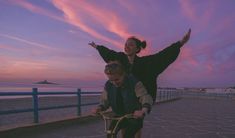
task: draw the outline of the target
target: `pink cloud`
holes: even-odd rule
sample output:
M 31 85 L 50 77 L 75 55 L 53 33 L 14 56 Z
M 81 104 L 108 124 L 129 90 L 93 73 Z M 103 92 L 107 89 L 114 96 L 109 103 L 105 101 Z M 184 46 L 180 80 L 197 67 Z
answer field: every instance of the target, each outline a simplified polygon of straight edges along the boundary
M 84 21 L 83 16 L 86 15 L 94 19 L 90 21 L 98 23 L 102 25 L 104 29 L 106 29 L 111 32 L 121 37 L 122 38 L 128 38 L 126 37 L 131 35 L 126 31 L 126 27 L 125 26 L 115 13 L 111 12 L 113 11 L 108 11 L 104 9 L 101 9 L 95 5 L 92 4 L 87 1 L 78 1 L 80 2 L 73 1 L 69 1 L 65 2 L 63 1 L 53 0 L 53 4 L 64 13 L 65 20 L 69 23 L 73 25 L 78 27 L 84 31 L 99 39 L 109 42 L 121 48 L 123 47 L 121 43 L 115 40 L 105 36 L 98 32 L 94 29 L 88 25 L 84 23 Z
M 227 15 L 227 17 L 225 17 L 221 20 L 217 21 L 217 23 L 213 28 L 213 30 L 211 30 L 211 33 L 217 35 L 224 34 L 224 33 L 226 34 L 234 33 L 234 30 L 232 33 L 231 28 L 233 28 L 235 20 L 235 15 Z M 231 38 L 232 36 L 234 39 L 235 34 L 232 34 Z
M 0 69 L 0 73 L 1 79 L 10 78 L 21 78 L 19 77 L 25 78 L 29 78 L 37 76 L 37 72 L 40 72 L 40 70 L 47 70 L 46 64 L 41 62 L 35 62 L 35 60 L 26 59 L 22 58 L 16 58 L 8 56 L 2 56 L 0 57 L 1 61 L 4 61 L 4 67 L 3 65 Z
M 180 5 L 182 9 L 182 13 L 191 20 L 194 21 L 197 19 L 196 13 L 196 9 L 194 8 L 192 3 L 190 1 L 180 0 L 179 1 Z
M 214 69 L 213 65 L 209 63 L 205 64 L 205 65 L 208 73 L 212 73 Z
M 195 35 L 196 34 L 203 30 L 204 30 L 204 28 L 208 26 L 213 14 L 216 9 L 217 3 L 215 2 L 209 2 L 208 0 L 208 3 L 198 2 L 195 1 L 195 2 L 184 0 L 179 0 L 179 3 L 181 7 L 182 13 L 184 15 L 192 22 L 192 26 L 194 24 L 198 27 L 200 27 L 200 30 L 194 30 Z
M 54 69 L 49 68 L 48 64 L 42 61 L 28 60 L 24 59 L 12 58 L 7 57 L 8 60 L 6 64 L 5 62 L 5 67 L 3 68 L 1 68 L 1 74 L 0 72 L 1 78 L 2 79 L 8 79 L 15 78 L 13 79 L 21 78 L 28 79 L 37 78 L 41 79 L 50 78 L 57 78 L 58 76 L 57 72 L 58 73 L 60 73 L 59 78 L 67 77 L 63 75 L 64 73 L 60 71 L 52 70 Z M 70 74 L 67 74 L 65 75 L 72 76 L 75 74 L 68 75 Z M 1 77 L 4 76 L 3 78 Z
M 117 14 L 112 11 L 104 9 L 101 9 L 95 5 L 93 5 L 90 3 L 86 3 L 88 2 L 81 4 L 81 7 L 79 3 L 79 7 L 82 8 L 83 8 L 83 12 L 90 15 L 93 18 L 98 22 L 102 24 L 102 26 L 106 28 L 111 32 L 116 34 L 122 38 L 124 38 L 124 39 L 130 36 L 130 33 L 127 32 L 127 28 L 121 19 L 122 18 L 119 18 Z
M 196 60 L 194 55 L 193 57 L 194 49 L 189 47 L 190 46 L 186 46 L 186 47 L 181 48 L 181 52 L 180 53 L 179 58 L 178 60 L 182 63 L 187 63 L 189 66 L 194 67 L 198 66 L 199 64 L 197 60 Z
M 16 48 L 2 44 L 0 44 L 0 49 L 2 49 L 12 51 L 20 51 L 18 50 L 20 49 Z
M 129 38 L 128 37 L 134 35 L 129 33 L 127 27 L 121 19 L 112 11 L 99 8 L 98 6 L 88 2 L 89 1 L 65 1 L 53 0 L 52 3 L 56 7 L 64 13 L 64 19 L 45 9 L 23 0 L 22 1 L 12 0 L 12 4 L 15 4 L 24 8 L 32 12 L 44 15 L 60 21 L 65 22 L 80 28 L 80 29 L 89 34 L 97 38 L 113 44 L 114 45 L 122 49 L 123 49 L 123 44 L 116 40 L 110 38 L 98 32 L 90 26 L 87 24 L 85 22 L 82 14 L 88 15 L 90 17 L 97 23 L 101 24 L 105 30 L 107 30 L 117 35 L 123 39 Z
M 18 78 L 27 79 L 65 79 L 69 78 L 74 79 L 78 79 L 86 81 L 91 80 L 97 80 L 104 79 L 105 77 L 103 73 L 103 62 L 97 60 L 97 61 L 92 58 L 84 58 L 56 57 L 44 59 L 39 59 L 18 57 L 14 57 L 5 55 L 6 56 L 0 56 L 0 61 L 2 64 L 0 70 L 0 77 L 1 75 L 0 82 L 1 80 L 10 79 L 20 79 Z M 87 64 L 83 66 L 79 66 L 82 64 L 80 63 L 90 63 L 92 64 Z M 97 69 L 94 72 L 94 67 L 95 65 Z

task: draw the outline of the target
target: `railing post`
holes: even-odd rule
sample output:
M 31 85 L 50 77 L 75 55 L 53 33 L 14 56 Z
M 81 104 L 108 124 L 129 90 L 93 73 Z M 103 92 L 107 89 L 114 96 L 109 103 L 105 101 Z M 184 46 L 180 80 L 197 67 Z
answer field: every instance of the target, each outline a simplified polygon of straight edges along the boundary
M 168 100 L 168 92 L 170 91 L 166 90 L 166 100 Z
M 170 101 L 172 98 L 172 89 L 170 89 Z
M 166 93 L 164 89 L 162 92 L 163 92 L 163 101 L 165 101 L 165 99 L 166 95 L 165 97 Z
M 227 98 L 228 100 L 229 98 L 229 93 L 226 94 Z
M 34 123 L 38 123 L 39 122 L 38 107 L 38 89 L 37 88 L 33 88 L 32 91 L 33 101 L 33 105 L 34 119 Z
M 159 93 L 160 99 L 159 97 L 159 102 L 161 102 L 162 98 L 162 93 L 160 89 Z
M 81 114 L 81 90 L 79 87 L 77 90 L 77 116 L 80 116 Z

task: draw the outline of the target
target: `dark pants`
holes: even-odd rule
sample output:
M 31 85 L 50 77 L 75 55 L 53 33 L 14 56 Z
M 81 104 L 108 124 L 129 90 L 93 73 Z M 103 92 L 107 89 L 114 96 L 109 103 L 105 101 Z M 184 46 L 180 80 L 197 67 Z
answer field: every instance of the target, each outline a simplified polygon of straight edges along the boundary
M 117 125 L 117 129 L 116 134 L 120 129 L 124 129 L 125 130 L 124 133 L 124 138 L 134 138 L 136 133 L 143 127 L 143 118 L 141 119 L 134 119 L 130 118 L 132 119 L 123 119 L 118 125 L 116 120 L 111 122 L 109 129 L 113 130 L 117 123 L 118 127 Z

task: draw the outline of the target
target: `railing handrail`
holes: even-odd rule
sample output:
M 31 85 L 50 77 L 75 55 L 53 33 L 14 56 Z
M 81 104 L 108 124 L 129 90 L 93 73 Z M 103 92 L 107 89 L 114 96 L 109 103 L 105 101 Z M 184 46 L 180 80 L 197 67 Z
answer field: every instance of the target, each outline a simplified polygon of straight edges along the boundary
M 12 96 L 27 95 L 32 95 L 33 92 L 0 92 L 0 96 Z M 64 95 L 69 94 L 67 95 L 73 94 L 77 94 L 77 92 L 39 92 L 36 94 L 41 95 Z M 84 94 L 101 94 L 101 92 L 81 92 L 82 96 Z
M 12 96 L 25 95 L 32 95 L 32 92 L 0 92 L 0 96 Z

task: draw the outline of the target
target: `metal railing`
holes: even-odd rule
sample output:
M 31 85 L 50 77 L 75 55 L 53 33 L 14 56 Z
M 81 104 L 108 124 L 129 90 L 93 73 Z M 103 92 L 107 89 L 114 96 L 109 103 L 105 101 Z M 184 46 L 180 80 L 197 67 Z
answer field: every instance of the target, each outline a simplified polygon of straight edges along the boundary
M 40 92 L 39 93 L 38 88 L 32 88 L 32 92 L 0 92 L 0 96 L 32 96 L 32 108 L 24 109 L 16 109 L 6 110 L 0 111 L 0 115 L 14 114 L 19 113 L 29 112 L 33 112 L 33 117 L 34 123 L 39 123 L 39 111 L 44 110 L 58 109 L 63 108 L 67 108 L 76 107 L 77 109 L 77 116 L 80 116 L 81 114 L 81 106 L 85 106 L 94 105 L 98 104 L 98 102 L 86 103 L 85 104 L 81 102 L 82 96 L 80 96 L 84 94 L 87 95 L 99 95 L 102 93 L 100 92 L 82 92 L 81 89 L 77 89 L 77 91 L 75 92 Z M 44 95 L 50 96 L 67 95 L 75 95 L 77 98 L 77 102 L 76 104 L 64 105 L 56 106 L 44 107 L 40 107 L 38 102 L 39 96 L 43 96 Z M 173 89 L 158 89 L 157 100 L 156 102 L 161 102 L 170 100 L 175 99 L 180 97 L 180 92 L 177 91 L 179 90 Z
M 98 102 L 82 104 L 81 101 L 81 95 L 84 94 L 101 94 L 101 92 L 81 92 L 81 89 L 77 89 L 77 92 L 40 92 L 39 93 L 38 88 L 34 88 L 33 87 L 32 92 L 0 92 L 0 96 L 32 96 L 32 108 L 24 109 L 20 109 L 8 110 L 0 111 L 0 115 L 13 114 L 18 113 L 29 112 L 33 112 L 34 123 L 38 123 L 39 121 L 39 111 L 44 110 L 58 109 L 63 108 L 67 108 L 76 107 L 77 109 L 77 115 L 80 116 L 81 114 L 81 106 L 85 106 L 98 104 Z M 56 106 L 45 107 L 39 108 L 38 99 L 40 98 L 37 96 L 41 96 L 45 95 L 51 96 L 66 95 L 76 95 L 77 97 L 77 104 L 64 105 Z
M 158 88 L 157 93 L 157 97 L 156 102 L 162 102 L 176 99 L 181 97 L 181 91 L 177 90 L 179 89 L 171 88 Z
M 208 98 L 219 99 L 223 98 L 224 99 L 235 99 L 235 93 L 211 93 L 196 91 L 188 91 L 184 92 L 182 91 L 180 95 L 183 97 L 196 97 L 194 98 L 199 97 L 197 98 L 201 97 Z

